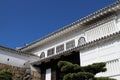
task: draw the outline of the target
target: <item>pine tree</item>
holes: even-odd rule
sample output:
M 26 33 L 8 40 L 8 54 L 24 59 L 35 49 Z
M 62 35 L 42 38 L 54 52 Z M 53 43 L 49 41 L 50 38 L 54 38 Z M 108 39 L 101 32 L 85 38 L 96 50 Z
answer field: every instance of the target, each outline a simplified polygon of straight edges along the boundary
M 95 63 L 91 65 L 85 66 L 82 67 L 77 64 L 72 64 L 71 62 L 65 61 L 59 61 L 58 64 L 57 64 L 60 69 L 61 72 L 64 73 L 63 80 L 116 80 L 111 78 L 105 77 L 95 77 L 96 74 L 102 72 L 104 72 L 108 69 L 105 68 L 106 64 L 106 63 L 103 62 L 99 63 Z

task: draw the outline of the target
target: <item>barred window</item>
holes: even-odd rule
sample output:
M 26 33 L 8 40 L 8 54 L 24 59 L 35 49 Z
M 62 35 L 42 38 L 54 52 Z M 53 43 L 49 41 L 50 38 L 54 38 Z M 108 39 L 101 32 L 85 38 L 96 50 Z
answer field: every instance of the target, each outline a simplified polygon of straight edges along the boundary
M 73 40 L 66 43 L 66 49 L 69 49 L 75 47 L 75 40 Z
M 45 53 L 43 51 L 40 56 L 40 58 L 44 58 L 45 57 Z
M 97 77 L 102 76 L 109 76 L 109 74 L 114 75 L 116 75 L 120 73 L 120 66 L 119 62 L 120 64 L 119 59 L 115 59 L 117 60 L 114 60 L 106 62 L 106 66 L 107 70 L 108 71 L 99 73 L 95 76 L 99 76 Z
M 82 45 L 86 43 L 85 37 L 80 37 L 78 41 L 78 46 Z
M 47 56 L 54 54 L 54 48 L 50 49 L 47 51 Z
M 61 45 L 56 47 L 56 53 L 63 51 L 64 51 L 64 44 Z

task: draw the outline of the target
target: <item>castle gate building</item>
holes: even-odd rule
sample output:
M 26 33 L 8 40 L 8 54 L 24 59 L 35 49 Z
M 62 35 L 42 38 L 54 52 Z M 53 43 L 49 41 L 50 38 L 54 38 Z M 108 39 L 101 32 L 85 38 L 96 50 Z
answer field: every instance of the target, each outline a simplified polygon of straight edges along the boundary
M 106 7 L 81 19 L 66 26 L 32 43 L 19 49 L 19 51 L 21 51 L 33 54 L 39 56 L 39 60 L 30 62 L 32 65 L 40 69 L 41 77 L 41 79 L 39 80 L 59 80 L 62 76 L 62 72 L 61 74 L 57 66 L 57 62 L 61 60 L 73 62 L 72 63 L 78 64 L 81 66 L 85 66 L 93 63 L 102 62 L 106 62 L 106 66 L 107 70 L 108 71 L 100 73 L 95 76 L 100 77 L 110 77 L 120 80 L 120 1 L 118 1 L 114 3 L 113 4 Z

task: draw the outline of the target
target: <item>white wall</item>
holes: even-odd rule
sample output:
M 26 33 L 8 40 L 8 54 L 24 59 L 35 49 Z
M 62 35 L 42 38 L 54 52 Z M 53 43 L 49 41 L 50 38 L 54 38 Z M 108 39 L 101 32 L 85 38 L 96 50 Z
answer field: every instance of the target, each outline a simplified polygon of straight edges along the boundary
M 76 47 L 78 43 L 78 39 L 81 37 L 85 37 L 86 38 L 86 42 L 89 42 L 105 36 L 109 35 L 118 31 L 119 30 L 117 26 L 117 23 L 115 19 L 111 19 L 113 20 L 108 20 L 108 22 L 104 23 L 104 20 L 99 23 L 95 23 L 97 24 L 90 26 L 92 27 L 84 26 L 85 27 L 89 27 L 82 30 L 81 28 L 80 28 L 71 32 L 70 32 L 65 35 L 61 35 L 63 36 L 58 37 L 58 39 L 55 39 L 43 45 L 40 46 L 42 47 L 36 48 L 38 49 L 32 51 L 32 53 L 38 55 L 39 57 L 41 53 L 44 52 L 45 52 L 45 56 L 47 57 L 47 50 L 53 48 L 54 48 L 59 45 L 64 44 L 64 45 L 66 49 L 65 43 L 66 45 L 66 42 L 73 40 L 75 40 L 75 45 Z
M 78 30 L 75 30 L 66 34 L 67 35 L 62 35 L 57 38 L 59 39 L 54 39 L 49 42 L 48 42 L 45 44 L 41 45 L 41 47 L 37 48 L 38 49 L 32 51 L 32 53 L 38 55 L 39 57 L 41 53 L 44 52 L 46 53 L 45 56 L 47 57 L 47 50 L 53 48 L 54 48 L 59 45 L 64 44 L 65 47 L 66 42 L 73 40 L 75 40 L 75 45 L 76 47 L 78 43 L 78 39 L 81 37 L 85 37 L 87 42 L 89 42 L 100 38 L 114 33 L 120 31 L 120 16 L 119 12 L 116 20 L 116 18 L 112 20 L 107 21 L 109 22 L 101 23 L 102 22 L 104 22 L 104 20 L 100 22 L 100 23 L 94 23 L 96 24 L 89 27 L 87 26 L 83 26 L 86 27 L 83 31 L 80 27 Z M 119 73 L 120 72 L 120 68 L 117 67 L 120 67 L 120 39 L 118 42 L 117 40 L 109 43 L 102 43 L 93 47 L 92 47 L 88 49 L 86 49 L 82 51 L 80 51 L 81 63 L 82 67 L 83 66 L 94 63 L 99 62 L 107 62 L 107 66 L 106 66 L 108 69 L 108 71 L 104 73 L 99 74 L 96 76 L 111 76 L 117 78 L 119 79 L 117 80 L 120 80 L 120 75 Z M 119 75 L 118 77 L 115 75 Z
M 60 39 L 53 42 L 49 43 L 45 45 L 41 45 L 43 46 L 38 49 L 32 52 L 32 53 L 38 55 L 39 57 L 42 52 L 44 52 L 46 53 L 45 57 L 46 56 L 47 57 L 47 50 L 52 48 L 56 48 L 55 47 L 60 45 L 63 44 L 64 44 L 65 49 L 66 51 L 66 46 L 65 45 L 68 41 L 75 40 L 75 44 L 77 47 L 77 41 L 80 37 L 84 36 L 84 34 L 80 32 L 75 32 L 77 33 L 72 32 L 74 33 L 70 33 L 72 34 L 63 38 L 61 37 Z M 79 35 L 78 36 L 78 34 L 79 34 Z M 56 50 L 55 49 L 55 51 L 56 51 Z
M 87 37 L 87 41 L 89 41 L 87 42 L 95 40 L 108 35 L 113 33 L 117 32 L 118 28 L 116 26 L 116 21 L 114 20 L 112 20 L 103 24 L 98 25 L 98 26 L 87 31 L 85 33 Z
M 51 68 L 47 69 L 46 68 L 45 80 L 51 80 Z
M 97 62 L 100 61 L 98 62 L 104 61 L 108 61 L 120 58 L 120 48 L 119 50 L 120 44 L 119 46 L 117 42 L 115 43 L 103 46 L 99 46 L 98 44 L 97 48 L 95 45 L 95 48 L 92 49 L 91 47 L 90 50 L 82 51 L 81 52 L 82 65 L 87 65 L 91 63 L 93 63 L 97 61 Z
M 116 22 L 117 22 L 117 26 L 119 29 L 120 31 L 120 12 L 118 12 L 118 17 L 116 18 L 118 18 Z
M 9 52 L 1 50 L 0 51 L 0 63 L 2 63 L 15 66 L 20 67 L 24 67 L 24 63 L 27 62 L 27 58 L 23 56 L 19 55 Z M 9 62 L 8 60 L 9 58 Z
M 91 47 L 91 48 L 80 51 L 80 55 L 81 61 L 80 59 L 81 63 L 81 66 L 85 66 L 93 63 L 100 62 L 106 62 L 107 64 L 106 63 L 107 72 L 101 73 L 96 75 L 99 76 L 103 76 L 116 77 L 120 77 L 120 39 L 118 41 L 117 39 L 111 42 L 106 43 L 102 43 L 93 47 Z M 116 79 L 119 80 L 120 80 L 120 79 Z M 119 76 L 117 76 L 118 74 Z

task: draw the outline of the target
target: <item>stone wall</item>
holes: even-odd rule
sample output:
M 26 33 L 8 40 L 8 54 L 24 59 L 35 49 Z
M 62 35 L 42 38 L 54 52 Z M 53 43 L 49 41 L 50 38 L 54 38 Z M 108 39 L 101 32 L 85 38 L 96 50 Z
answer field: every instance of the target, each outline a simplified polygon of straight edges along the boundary
M 16 80 L 23 80 L 23 76 L 25 73 L 26 69 L 17 67 L 4 64 L 1 64 L 0 62 L 0 72 L 2 70 L 10 72 L 13 74 L 13 78 L 11 79 Z M 40 80 L 40 73 L 38 72 L 33 71 L 31 72 L 32 76 L 32 80 Z
M 41 77 L 39 72 L 37 72 L 33 71 L 32 73 L 33 77 L 33 80 L 40 80 L 40 76 Z

